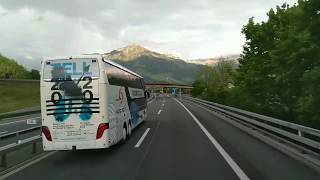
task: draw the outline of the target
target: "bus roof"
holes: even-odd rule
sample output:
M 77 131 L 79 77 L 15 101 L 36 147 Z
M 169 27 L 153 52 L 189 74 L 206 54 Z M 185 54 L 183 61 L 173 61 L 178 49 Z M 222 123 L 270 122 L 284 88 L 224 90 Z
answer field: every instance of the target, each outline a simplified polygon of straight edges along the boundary
M 104 61 L 110 64 L 123 70 L 131 74 L 143 79 L 143 77 L 136 73 L 130 70 L 123 66 L 121 66 L 121 65 L 114 62 L 105 58 L 108 58 L 104 56 L 101 57 L 104 57 Z
M 107 59 L 107 56 L 105 56 L 101 54 L 86 54 L 84 55 L 68 56 L 63 56 L 49 57 L 45 58 L 45 61 L 51 60 L 64 59 L 69 59 L 86 58 L 95 58 L 102 57 L 104 62 L 108 63 L 109 64 L 125 71 L 133 75 L 143 79 L 143 77 L 136 73 L 119 64 Z

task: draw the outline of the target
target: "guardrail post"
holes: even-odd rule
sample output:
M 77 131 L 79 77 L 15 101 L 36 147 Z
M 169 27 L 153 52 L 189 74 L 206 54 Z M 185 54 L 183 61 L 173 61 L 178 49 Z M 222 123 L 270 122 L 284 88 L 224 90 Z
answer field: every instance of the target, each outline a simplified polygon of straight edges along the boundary
M 303 133 L 299 128 L 298 131 L 298 136 L 303 137 Z
M 7 165 L 7 156 L 5 152 L 3 155 L 2 153 L 1 160 L 1 166 L 6 167 Z

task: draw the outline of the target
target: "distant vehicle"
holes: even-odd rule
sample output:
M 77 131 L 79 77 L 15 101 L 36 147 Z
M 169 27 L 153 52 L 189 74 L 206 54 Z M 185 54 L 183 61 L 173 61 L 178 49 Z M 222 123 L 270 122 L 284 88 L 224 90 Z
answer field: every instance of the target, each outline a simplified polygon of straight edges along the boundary
M 128 137 L 133 129 L 139 125 L 147 117 L 147 102 L 143 77 L 113 62 L 108 60 L 102 55 L 81 55 L 83 56 L 62 57 L 48 58 L 42 63 L 41 78 L 41 102 L 42 130 L 43 148 L 45 151 L 54 150 L 65 150 L 107 148 Z

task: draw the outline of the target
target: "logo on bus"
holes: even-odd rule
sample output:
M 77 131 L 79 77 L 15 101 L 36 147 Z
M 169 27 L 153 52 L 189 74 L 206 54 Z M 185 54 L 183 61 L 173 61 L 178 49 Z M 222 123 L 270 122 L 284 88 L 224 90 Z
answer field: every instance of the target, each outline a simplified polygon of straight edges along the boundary
M 116 100 L 116 101 L 120 101 L 120 104 L 122 104 L 124 96 L 123 93 L 122 88 L 119 88 L 118 97 Z

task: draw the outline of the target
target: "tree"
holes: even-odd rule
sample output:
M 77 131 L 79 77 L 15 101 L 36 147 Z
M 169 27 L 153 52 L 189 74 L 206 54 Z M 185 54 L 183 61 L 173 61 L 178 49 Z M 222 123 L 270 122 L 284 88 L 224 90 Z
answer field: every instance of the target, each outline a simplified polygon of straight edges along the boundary
M 236 72 L 225 71 L 227 66 L 221 65 L 222 69 L 218 66 L 210 69 L 208 67 L 201 72 L 194 85 L 195 94 L 204 98 L 240 108 L 313 127 L 320 129 L 320 95 L 319 91 L 320 87 L 320 0 L 300 0 L 293 6 L 286 5 L 277 6 L 275 10 L 271 9 L 267 14 L 269 18 L 266 22 L 262 22 L 258 23 L 254 22 L 254 18 L 250 18 L 247 24 L 243 27 L 242 32 L 245 36 L 246 42 L 239 60 L 240 64 Z M 227 83 L 233 84 L 234 88 L 227 88 Z
M 16 62 L 15 61 L 8 58 L 4 56 L 0 55 L 0 78 L 3 79 L 23 79 L 27 77 L 28 77 L 28 72 L 24 67 L 20 65 Z
M 193 84 L 194 89 L 192 91 L 192 95 L 195 96 L 201 97 L 206 99 L 218 102 L 223 103 L 228 95 L 229 89 L 233 87 L 234 80 L 233 77 L 234 70 L 233 69 L 233 62 L 229 61 L 221 61 L 216 64 L 216 65 L 212 67 L 208 66 L 203 67 L 199 73 L 197 77 L 195 82 Z
M 244 102 L 247 106 L 251 110 L 273 116 L 290 121 L 307 124 L 307 118 L 313 121 L 310 125 L 316 127 L 320 127 L 319 122 L 319 113 L 312 107 L 319 107 L 319 97 L 317 89 L 320 78 L 319 74 L 320 56 L 319 42 L 320 38 L 319 31 L 320 14 L 319 1 L 314 0 L 306 1 L 300 0 L 298 4 L 290 7 L 286 4 L 277 7 L 275 11 L 271 9 L 268 14 L 269 18 L 267 22 L 255 23 L 252 17 L 242 31 L 245 35 L 246 39 L 246 43 L 240 61 L 240 65 L 237 73 L 236 88 L 243 95 L 249 98 Z
M 24 67 L 20 65 L 14 60 L 8 58 L 0 54 L 0 79 L 40 79 L 40 75 L 38 70 L 32 69 L 31 72 L 27 71 Z
M 40 74 L 38 70 L 32 69 L 30 73 L 30 78 L 32 79 L 39 80 L 40 78 Z

